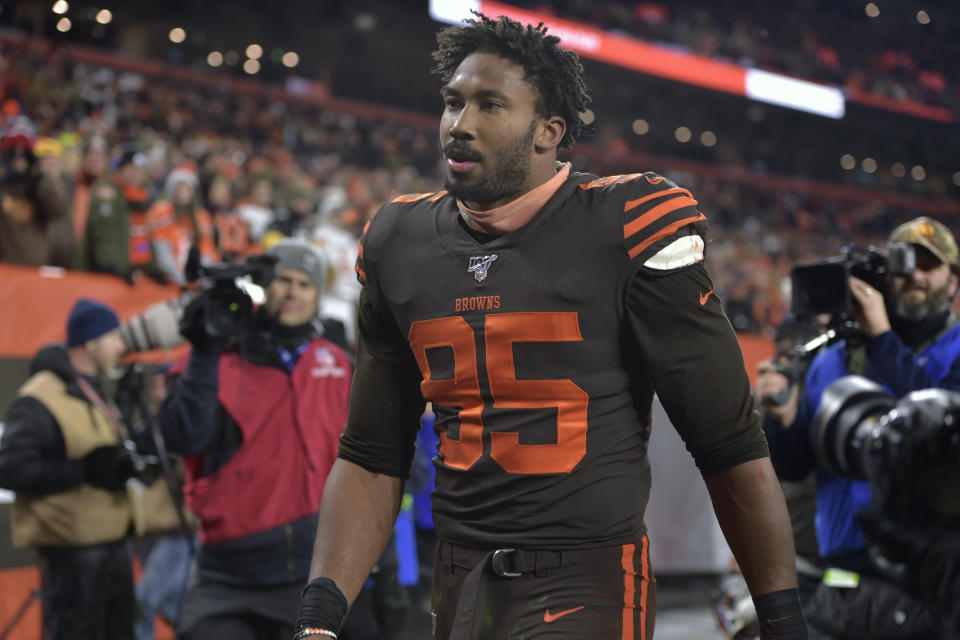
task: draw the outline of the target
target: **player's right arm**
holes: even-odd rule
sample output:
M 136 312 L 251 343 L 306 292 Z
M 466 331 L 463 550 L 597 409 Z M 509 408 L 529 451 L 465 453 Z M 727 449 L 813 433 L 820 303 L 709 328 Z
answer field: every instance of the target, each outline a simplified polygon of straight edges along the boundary
M 316 628 L 339 632 L 348 604 L 354 600 L 390 538 L 415 450 L 415 441 L 425 403 L 420 390 L 421 375 L 410 347 L 387 306 L 376 282 L 377 260 L 376 237 L 371 240 L 365 230 L 356 271 L 363 286 L 358 309 L 358 350 L 347 425 L 341 438 L 339 456 L 327 480 L 321 505 L 309 583 L 303 594 L 297 628 Z M 389 235 L 385 228 L 380 240 Z

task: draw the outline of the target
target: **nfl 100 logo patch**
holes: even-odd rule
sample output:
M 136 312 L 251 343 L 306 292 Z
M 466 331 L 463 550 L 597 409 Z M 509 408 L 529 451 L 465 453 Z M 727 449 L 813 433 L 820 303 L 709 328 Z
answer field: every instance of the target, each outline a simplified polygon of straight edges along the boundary
M 492 255 L 470 257 L 469 260 L 468 272 L 473 273 L 475 278 L 478 282 L 482 282 L 487 276 L 492 262 L 499 257 L 495 254 L 490 254 Z

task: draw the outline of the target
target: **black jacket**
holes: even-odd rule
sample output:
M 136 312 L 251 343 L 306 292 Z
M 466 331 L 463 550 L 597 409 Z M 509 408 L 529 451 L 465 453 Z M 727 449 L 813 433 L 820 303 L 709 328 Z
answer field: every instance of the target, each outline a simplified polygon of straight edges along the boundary
M 0 439 L 0 487 L 19 493 L 40 495 L 60 492 L 84 482 L 84 472 L 82 460 L 66 460 L 64 439 L 60 427 L 51 413 L 38 399 L 30 397 L 19 397 L 12 403 L 5 417 L 3 435 Z M 53 345 L 41 349 L 31 363 L 30 375 L 46 370 L 53 372 L 65 382 L 69 394 L 87 402 L 76 381 L 78 375 L 71 365 L 63 345 Z

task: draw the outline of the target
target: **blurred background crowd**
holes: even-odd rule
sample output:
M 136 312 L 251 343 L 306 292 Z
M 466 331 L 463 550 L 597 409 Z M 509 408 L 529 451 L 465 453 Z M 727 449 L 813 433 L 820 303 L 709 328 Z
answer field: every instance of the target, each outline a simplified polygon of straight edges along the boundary
M 3 175 L 0 261 L 110 272 L 132 281 L 142 276 L 181 283 L 187 246 L 198 240 L 205 261 L 235 260 L 288 236 L 311 239 L 328 251 L 339 274 L 332 295 L 349 300 L 356 294 L 352 273 L 355 236 L 381 203 L 398 194 L 440 189 L 435 128 L 437 99 L 426 56 L 435 26 L 422 6 L 362 4 L 353 10 L 332 1 L 299 8 L 316 14 L 320 33 L 340 29 L 337 55 L 327 55 L 324 38 L 302 38 L 280 48 L 282 24 L 296 18 L 297 2 L 278 9 L 278 27 L 244 45 L 251 3 L 229 8 L 233 47 L 227 51 L 224 8 L 212 8 L 203 18 L 185 3 L 173 3 L 162 15 L 127 6 L 106 18 L 96 7 L 24 2 L 3 5 L 0 57 Z M 577 168 L 601 175 L 655 169 L 692 190 L 711 222 L 714 241 L 708 262 L 736 330 L 769 335 L 789 306 L 789 270 L 796 262 L 834 254 L 853 237 L 860 245 L 876 242 L 896 223 L 918 213 L 956 214 L 960 175 L 955 142 L 944 136 L 956 123 L 850 106 L 840 123 L 586 61 L 596 97 L 588 118 L 594 132 L 569 157 Z M 957 48 L 955 17 L 945 12 L 893 13 L 860 3 L 796 2 L 788 9 L 728 2 L 708 10 L 700 3 L 597 3 L 575 1 L 520 5 L 698 54 L 787 73 L 912 104 L 935 105 L 953 118 L 960 110 L 956 78 L 943 51 Z M 410 73 L 397 74 L 395 64 L 411 60 Z M 399 47 L 398 33 L 422 44 Z

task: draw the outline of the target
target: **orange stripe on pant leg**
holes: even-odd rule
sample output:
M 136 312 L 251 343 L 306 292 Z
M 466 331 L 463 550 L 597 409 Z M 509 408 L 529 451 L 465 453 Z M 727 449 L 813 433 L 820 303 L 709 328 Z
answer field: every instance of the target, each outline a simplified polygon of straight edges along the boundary
M 624 606 L 622 616 L 622 640 L 634 640 L 635 582 L 636 573 L 633 567 L 633 561 L 635 545 L 631 544 L 622 545 L 622 566 L 624 573 Z
M 648 590 L 650 575 L 648 552 L 648 539 L 646 535 L 642 537 L 641 548 L 641 557 L 640 561 L 641 581 L 640 603 L 641 609 L 640 620 L 641 640 L 647 640 L 646 635 L 646 623 L 648 604 Z

